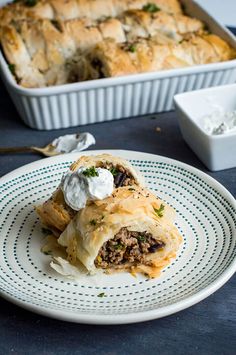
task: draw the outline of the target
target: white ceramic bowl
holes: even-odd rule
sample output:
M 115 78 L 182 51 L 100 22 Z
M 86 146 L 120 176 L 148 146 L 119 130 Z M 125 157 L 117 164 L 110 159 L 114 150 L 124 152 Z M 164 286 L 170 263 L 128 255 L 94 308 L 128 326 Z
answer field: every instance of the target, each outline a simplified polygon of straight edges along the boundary
M 236 84 L 235 84 L 194 91 L 186 93 L 175 95 L 174 100 L 179 122 L 179 124 L 183 137 L 187 143 L 201 160 L 210 170 L 215 171 L 236 167 L 236 131 L 219 135 L 214 135 L 208 134 L 204 127 L 204 117 L 211 114 L 215 111 L 214 105 L 222 106 L 225 112 L 230 112 L 236 110 Z

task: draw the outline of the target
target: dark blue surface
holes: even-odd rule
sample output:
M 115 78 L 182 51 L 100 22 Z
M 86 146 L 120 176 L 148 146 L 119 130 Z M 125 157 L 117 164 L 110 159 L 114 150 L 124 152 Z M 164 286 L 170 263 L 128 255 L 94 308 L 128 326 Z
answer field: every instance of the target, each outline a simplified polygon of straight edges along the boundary
M 0 298 L 0 354 L 77 354 L 88 355 L 92 354 L 101 355 L 140 354 L 219 354 L 232 355 L 236 353 L 236 277 L 234 276 L 229 282 L 214 294 L 200 303 L 175 315 L 161 319 L 138 324 L 117 326 L 90 326 L 68 323 L 39 316 L 24 310 Z M 94 149 L 128 149 L 163 155 L 182 161 L 198 168 L 208 173 L 225 186 L 236 197 L 236 169 L 213 173 L 209 173 L 195 155 L 183 141 L 178 127 L 175 112 L 157 115 L 154 119 L 150 117 L 135 118 L 81 127 L 79 131 L 89 131 L 95 135 L 97 143 Z M 43 146 L 59 135 L 78 131 L 74 129 L 46 132 L 32 130 L 24 125 L 20 120 L 5 90 L 1 84 L 0 89 L 0 147 L 10 146 L 34 145 Z M 0 176 L 27 163 L 37 160 L 41 157 L 36 154 L 0 155 Z M 161 127 L 161 132 L 156 131 L 155 127 Z

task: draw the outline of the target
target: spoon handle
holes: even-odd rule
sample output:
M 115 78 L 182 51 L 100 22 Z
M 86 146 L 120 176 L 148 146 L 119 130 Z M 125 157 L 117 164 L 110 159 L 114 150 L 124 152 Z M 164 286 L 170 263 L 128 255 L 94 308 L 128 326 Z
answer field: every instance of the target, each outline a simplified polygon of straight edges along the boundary
M 27 152 L 31 152 L 35 151 L 33 147 L 29 147 L 25 146 L 26 147 L 12 147 L 0 148 L 0 154 L 9 153 L 16 153 Z

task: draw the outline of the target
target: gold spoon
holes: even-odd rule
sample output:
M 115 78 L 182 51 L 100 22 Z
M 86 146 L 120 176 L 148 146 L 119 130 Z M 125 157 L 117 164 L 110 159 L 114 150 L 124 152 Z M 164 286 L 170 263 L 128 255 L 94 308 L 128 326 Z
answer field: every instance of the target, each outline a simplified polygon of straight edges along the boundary
M 48 157 L 55 156 L 61 154 L 60 152 L 56 151 L 56 149 L 51 143 L 44 147 L 37 147 L 31 146 L 33 147 L 28 146 L 22 147 L 16 147 L 0 148 L 0 154 L 11 153 L 33 152 L 36 152 Z

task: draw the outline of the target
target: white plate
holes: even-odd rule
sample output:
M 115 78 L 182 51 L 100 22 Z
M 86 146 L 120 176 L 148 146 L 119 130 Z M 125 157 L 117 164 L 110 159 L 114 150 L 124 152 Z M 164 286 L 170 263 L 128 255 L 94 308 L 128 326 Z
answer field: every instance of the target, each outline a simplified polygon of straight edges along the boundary
M 127 273 L 112 275 L 104 275 L 99 278 L 89 276 L 79 282 L 71 281 L 57 274 L 49 266 L 50 257 L 40 252 L 44 237 L 39 220 L 34 210 L 34 206 L 45 201 L 57 187 L 62 174 L 74 160 L 78 158 L 78 154 L 67 155 L 41 160 L 18 169 L 0 179 L 0 287 L 2 296 L 20 306 L 40 314 L 64 320 L 82 323 L 107 324 L 116 324 L 138 322 L 162 317 L 184 309 L 202 300 L 218 289 L 232 276 L 236 269 L 235 250 L 236 234 L 236 202 L 227 190 L 209 176 L 191 167 L 177 161 L 154 155 L 128 151 L 105 151 L 112 154 L 122 156 L 128 159 L 143 172 L 150 188 L 159 196 L 177 210 L 176 224 L 185 239 L 176 260 L 164 270 L 160 278 L 149 280 L 142 276 L 135 278 Z M 102 151 L 85 152 L 88 155 L 92 153 L 97 154 Z M 105 297 L 98 297 L 103 292 Z

